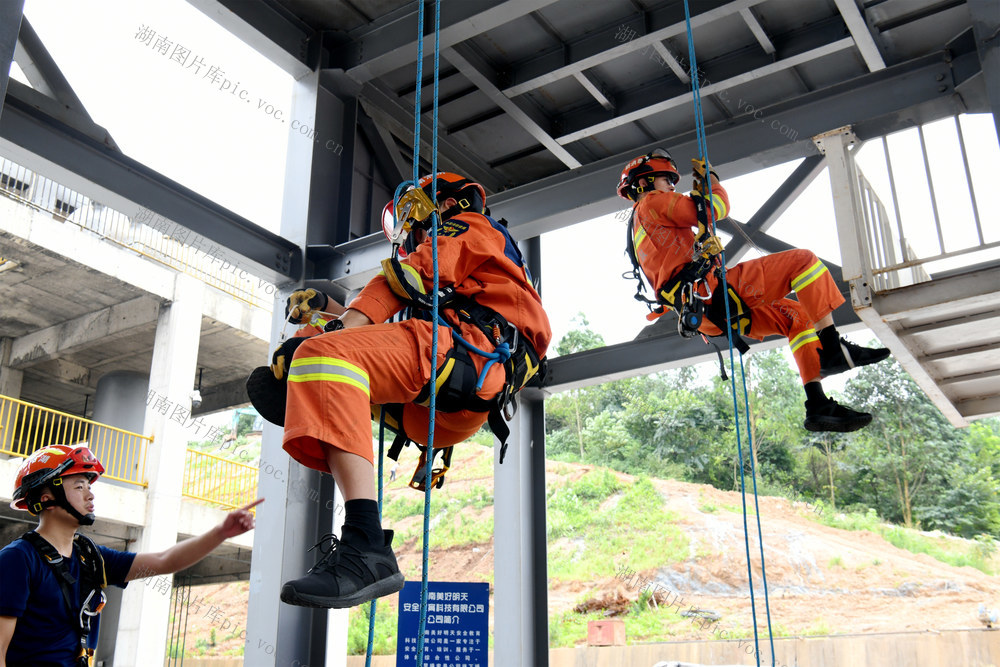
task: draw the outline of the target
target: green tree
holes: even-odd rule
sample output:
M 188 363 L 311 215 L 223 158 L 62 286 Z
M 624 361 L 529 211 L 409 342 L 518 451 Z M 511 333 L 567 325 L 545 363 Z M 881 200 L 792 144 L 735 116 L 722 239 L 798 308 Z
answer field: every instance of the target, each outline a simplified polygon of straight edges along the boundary
M 927 529 L 939 529 L 970 537 L 983 532 L 997 533 L 1000 515 L 993 472 L 996 459 L 983 461 L 993 456 L 992 452 L 975 451 L 973 442 L 985 443 L 987 451 L 993 443 L 991 435 L 978 429 L 970 440 L 965 432 L 952 427 L 905 371 L 895 362 L 864 367 L 846 386 L 848 402 L 873 413 L 874 419 L 869 427 L 853 434 L 850 450 L 857 476 L 853 491 L 854 499 L 876 508 L 883 517 L 911 526 L 918 524 Z
M 603 337 L 589 328 L 590 324 L 584 313 L 580 312 L 572 320 L 576 327 L 563 336 L 554 349 L 559 357 L 605 346 Z M 583 433 L 583 426 L 585 418 L 581 408 L 581 394 L 589 389 L 575 389 L 567 392 L 569 406 L 558 403 L 548 409 L 554 410 L 553 417 L 566 422 L 566 407 L 570 408 L 571 413 L 569 417 L 571 421 L 570 427 L 575 431 L 579 452 L 579 457 L 582 462 L 585 457 Z

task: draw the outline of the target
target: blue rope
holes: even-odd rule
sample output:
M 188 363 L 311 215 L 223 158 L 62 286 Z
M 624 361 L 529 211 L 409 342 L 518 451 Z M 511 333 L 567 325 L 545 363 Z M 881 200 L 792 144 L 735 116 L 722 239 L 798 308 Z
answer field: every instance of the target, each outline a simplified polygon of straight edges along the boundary
M 434 453 L 433 449 L 436 411 L 436 374 L 433 369 L 437 369 L 439 301 L 438 227 L 440 218 L 435 210 L 432 218 L 433 222 L 431 232 L 433 271 L 433 287 L 431 320 L 432 324 L 431 375 L 429 402 L 429 415 L 428 438 L 426 448 L 426 465 L 424 477 L 425 489 L 425 503 L 423 521 L 422 573 L 420 619 L 416 663 L 417 667 L 423 666 L 424 635 L 426 627 L 428 588 L 429 534 L 429 514 L 431 497 Z M 432 131 L 432 153 L 431 158 L 432 192 L 437 194 L 438 154 L 439 60 L 440 52 L 440 0 L 435 0 L 435 26 Z M 423 57 L 422 43 L 423 35 L 423 0 L 418 0 L 421 6 L 419 24 L 419 59 Z M 418 91 L 422 82 L 422 71 L 418 66 L 417 83 Z M 418 115 L 420 109 L 418 96 L 416 111 Z M 418 167 L 415 162 L 414 169 L 415 175 Z M 419 134 L 414 139 L 419 144 Z
M 382 519 L 383 501 L 384 442 L 385 420 L 385 409 L 380 410 L 379 431 L 379 454 L 378 477 L 378 510 L 380 524 Z M 372 600 L 370 605 L 368 637 L 366 659 L 365 667 L 371 667 L 374 638 L 376 607 L 376 600 Z
M 493 353 L 487 352 L 477 347 L 464 339 L 457 330 L 453 329 L 452 334 L 453 340 L 468 349 L 486 358 L 487 361 L 477 378 L 476 391 L 481 389 L 488 371 L 493 364 L 498 362 L 503 363 L 510 359 L 512 353 L 508 342 L 504 341 L 496 346 Z M 438 316 L 437 320 L 441 325 L 450 327 L 451 325 L 442 317 Z
M 749 530 L 747 520 L 745 477 L 743 457 L 743 440 L 741 435 L 738 403 L 735 380 L 735 373 L 731 373 L 730 383 L 733 401 L 740 472 L 746 557 L 754 634 L 756 663 L 760 667 L 760 653 L 755 600 L 749 543 Z M 684 0 L 684 5 L 689 53 L 690 69 L 696 126 L 696 133 L 699 155 L 708 163 L 707 139 L 704 122 L 689 5 L 688 0 Z M 749 404 L 741 353 L 740 359 L 747 427 L 747 436 L 751 453 L 751 466 L 755 507 L 757 511 L 758 542 L 760 546 L 766 610 L 771 651 L 772 667 L 775 659 L 764 563 L 763 542 L 759 514 L 755 473 L 752 452 L 752 437 L 749 425 Z M 722 295 L 725 300 L 726 326 L 731 368 L 735 368 L 735 363 L 732 328 L 730 324 L 730 312 L 724 250 L 721 254 L 721 279 L 723 288 Z M 715 218 L 712 191 L 711 175 L 706 173 L 707 208 L 712 234 L 716 233 Z

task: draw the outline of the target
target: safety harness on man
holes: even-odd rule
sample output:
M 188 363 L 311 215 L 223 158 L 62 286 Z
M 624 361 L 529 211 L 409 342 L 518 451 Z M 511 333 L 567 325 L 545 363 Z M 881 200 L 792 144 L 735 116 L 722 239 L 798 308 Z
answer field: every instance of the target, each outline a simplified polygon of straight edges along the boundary
M 751 311 L 732 285 L 728 287 L 727 295 L 723 295 L 723 280 L 719 280 L 714 293 L 708 290 L 707 276 L 714 269 L 718 279 L 722 270 L 718 258 L 722 250 L 718 237 L 710 233 L 706 200 L 697 183 L 694 200 L 698 223 L 698 232 L 692 252 L 693 259 L 655 290 L 655 301 L 644 297 L 645 283 L 636 252 L 633 231 L 637 204 L 633 206 L 626 228 L 626 250 L 633 267 L 630 275 L 639 283 L 634 298 L 647 304 L 655 316 L 662 315 L 669 306 L 678 316 L 678 333 L 686 339 L 699 335 L 705 336 L 699 329 L 705 317 L 720 330 L 722 336 L 726 336 L 726 319 L 725 298 L 729 300 L 729 324 L 733 331 L 733 345 L 743 354 L 750 348 L 741 336 L 749 334 L 751 323 Z M 720 348 L 712 342 L 719 357 L 722 377 L 726 378 Z M 706 309 L 705 302 L 710 302 Z
M 69 617 L 77 619 L 77 631 L 79 639 L 79 651 L 74 662 L 80 667 L 87 667 L 94 652 L 89 645 L 89 638 L 91 630 L 91 619 L 99 614 L 103 608 L 106 598 L 103 590 L 107 585 L 103 558 L 96 544 L 89 538 L 80 534 L 76 534 L 73 541 L 81 572 L 80 595 L 82 602 L 78 605 L 73 594 L 73 588 L 77 580 L 70 572 L 66 559 L 48 542 L 35 531 L 30 531 L 21 538 L 33 546 L 52 569 L 61 591 Z
M 507 422 L 517 410 L 516 394 L 535 376 L 544 372 L 544 359 L 540 358 L 530 342 L 498 312 L 456 292 L 453 286 L 445 286 L 438 291 L 438 308 L 453 312 L 454 322 L 439 316 L 439 323 L 450 327 L 455 344 L 447 353 L 433 380 L 436 384 L 436 409 L 443 412 L 471 411 L 488 413 L 488 424 L 501 444 L 499 461 L 503 463 L 510 431 Z M 412 318 L 429 319 L 432 308 L 432 295 L 424 293 L 422 280 L 413 267 L 400 262 L 394 252 L 391 257 L 382 261 L 383 272 L 393 293 L 408 304 Z M 397 460 L 402 447 L 413 441 L 404 433 L 400 410 L 386 408 L 387 424 L 397 435 L 388 453 L 389 458 Z M 503 364 L 505 380 L 502 390 L 492 399 L 482 399 L 475 394 L 481 389 L 489 368 L 495 363 Z M 493 352 L 481 350 L 462 338 L 460 326 L 462 322 L 472 325 L 483 333 L 494 346 Z M 523 258 L 506 229 L 505 221 L 498 221 L 484 215 L 493 227 L 505 236 L 511 259 L 523 263 Z M 431 483 L 439 489 L 450 464 L 452 447 L 442 448 L 442 466 L 433 470 Z M 425 482 L 426 448 L 417 445 L 421 450 L 420 462 L 409 486 L 423 490 Z M 475 353 L 488 358 L 482 370 L 477 373 L 470 353 Z M 420 405 L 428 405 L 430 386 L 429 381 L 414 402 Z

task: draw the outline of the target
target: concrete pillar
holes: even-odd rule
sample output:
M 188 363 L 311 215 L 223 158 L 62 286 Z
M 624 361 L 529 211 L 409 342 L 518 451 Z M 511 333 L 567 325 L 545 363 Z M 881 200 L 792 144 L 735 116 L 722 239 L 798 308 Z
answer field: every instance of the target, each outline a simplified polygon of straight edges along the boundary
M 149 381 L 146 375 L 124 371 L 106 373 L 98 380 L 92 419 L 103 424 L 142 434 L 145 415 L 145 398 Z M 108 602 L 101 616 L 101 633 L 94 660 L 94 665 L 107 666 L 113 665 L 124 590 L 111 586 L 106 589 Z M 122 453 L 113 451 L 116 444 L 111 438 L 109 429 L 97 427 L 91 431 L 90 447 L 102 462 L 109 463 Z M 105 478 L 100 484 L 117 484 L 131 486 Z M 99 509 L 101 493 L 98 487 L 97 492 Z
M 142 433 L 145 419 L 145 400 L 149 379 L 147 375 L 125 371 L 116 371 L 103 375 L 97 383 L 92 419 L 97 422 L 135 433 Z M 135 456 L 124 458 L 130 453 L 123 451 L 121 439 L 114 431 L 101 427 L 96 427 L 91 430 L 90 446 L 95 455 L 104 463 L 106 469 L 115 471 L 119 475 L 140 465 L 141 461 Z M 107 479 L 105 483 L 125 485 L 125 483 Z
M 204 284 L 185 274 L 178 274 L 175 279 L 174 297 L 171 303 L 161 309 L 156 331 L 148 390 L 156 397 L 169 401 L 169 408 L 163 413 L 156 409 L 157 401 L 151 401 L 145 412 L 144 433 L 155 439 L 146 454 L 147 502 L 145 522 L 134 549 L 138 552 L 158 552 L 176 544 L 187 439 L 191 436 L 179 415 L 190 411 L 190 392 L 194 382 L 200 336 Z M 116 665 L 139 666 L 164 664 L 171 598 L 137 581 L 130 584 L 123 595 L 115 661 Z
M 23 379 L 23 371 L 11 368 L 8 366 L 13 339 L 3 337 L 0 341 L 0 395 L 6 396 L 12 398 L 20 398 L 21 390 Z

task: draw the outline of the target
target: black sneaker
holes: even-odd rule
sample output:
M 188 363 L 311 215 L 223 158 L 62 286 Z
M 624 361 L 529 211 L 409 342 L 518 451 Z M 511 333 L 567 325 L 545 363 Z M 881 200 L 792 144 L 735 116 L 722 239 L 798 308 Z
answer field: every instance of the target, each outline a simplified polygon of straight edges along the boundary
M 883 348 L 867 348 L 856 345 L 840 337 L 839 344 L 829 351 L 824 348 L 820 348 L 819 353 L 821 366 L 820 375 L 824 378 L 855 368 L 879 362 L 890 356 L 890 350 Z
M 839 404 L 834 400 L 828 398 L 825 403 L 818 405 L 813 404 L 812 401 L 806 401 L 806 415 L 803 427 L 807 430 L 817 432 L 852 432 L 864 427 L 872 421 L 872 414 L 860 412 Z
M 350 542 L 345 542 L 329 534 L 309 550 L 319 548 L 324 555 L 304 577 L 284 583 L 279 597 L 285 603 L 307 607 L 336 609 L 354 607 L 401 590 L 406 580 L 400 572 L 391 545 L 393 530 L 384 530 L 384 544 L 381 548 L 356 545 Z

